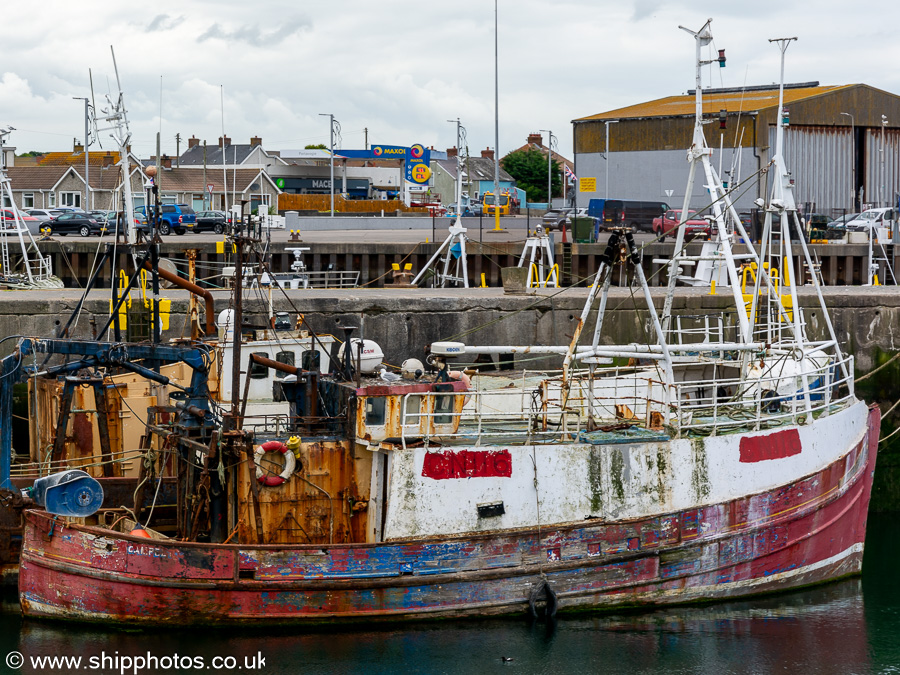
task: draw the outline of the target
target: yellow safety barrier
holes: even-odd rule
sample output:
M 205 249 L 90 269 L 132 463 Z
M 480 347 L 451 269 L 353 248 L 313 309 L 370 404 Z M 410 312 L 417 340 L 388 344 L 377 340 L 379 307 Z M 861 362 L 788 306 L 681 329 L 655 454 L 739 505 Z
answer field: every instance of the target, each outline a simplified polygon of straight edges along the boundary
M 123 295 L 126 299 L 119 305 L 118 313 L 119 317 L 118 321 L 120 329 L 127 329 L 127 311 L 131 306 L 131 299 L 130 294 L 124 294 L 128 284 L 128 280 L 124 270 L 119 270 L 119 277 L 114 299 L 110 299 L 110 314 L 112 314 L 116 304 Z
M 225 254 L 225 248 L 226 240 L 216 241 L 216 254 Z M 236 245 L 232 243 L 231 252 L 236 254 Z
M 168 330 L 169 326 L 170 313 L 171 309 L 171 300 L 166 298 L 160 298 L 159 305 L 159 315 L 161 330 Z M 147 298 L 148 271 L 142 268 L 140 276 L 141 291 L 144 307 L 148 309 L 152 312 L 154 303 L 153 298 Z

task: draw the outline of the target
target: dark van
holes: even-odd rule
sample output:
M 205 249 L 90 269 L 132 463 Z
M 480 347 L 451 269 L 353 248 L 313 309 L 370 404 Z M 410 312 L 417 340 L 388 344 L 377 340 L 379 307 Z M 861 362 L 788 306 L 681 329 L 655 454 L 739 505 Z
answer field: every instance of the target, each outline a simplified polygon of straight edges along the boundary
M 590 199 L 588 209 L 588 215 L 598 219 L 600 230 L 616 227 L 628 226 L 637 231 L 652 231 L 652 223 L 654 218 L 658 218 L 670 208 L 663 202 L 610 199 Z

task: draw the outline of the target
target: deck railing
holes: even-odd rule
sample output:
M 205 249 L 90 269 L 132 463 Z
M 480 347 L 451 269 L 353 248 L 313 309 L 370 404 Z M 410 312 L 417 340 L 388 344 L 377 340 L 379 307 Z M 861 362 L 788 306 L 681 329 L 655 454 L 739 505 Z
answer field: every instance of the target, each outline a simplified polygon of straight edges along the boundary
M 571 375 L 566 396 L 561 375 L 528 384 L 523 375 L 522 386 L 490 390 L 478 389 L 471 391 L 461 412 L 423 412 L 407 417 L 407 395 L 400 406 L 403 428 L 425 442 L 511 444 L 557 442 L 564 437 L 575 438 L 584 431 L 601 427 L 634 427 L 668 432 L 673 437 L 714 435 L 742 430 L 756 430 L 788 424 L 803 424 L 843 408 L 855 401 L 852 356 L 839 360 L 822 354 L 797 363 L 787 354 L 781 359 L 770 359 L 760 373 L 751 377 L 718 377 L 716 367 L 710 379 L 665 383 L 654 369 L 629 367 L 605 369 L 602 375 L 581 370 Z M 433 420 L 439 416 L 445 429 L 447 417 L 457 416 L 459 424 L 457 433 L 421 433 L 421 429 L 434 429 Z M 437 397 L 459 395 L 453 392 L 430 394 Z

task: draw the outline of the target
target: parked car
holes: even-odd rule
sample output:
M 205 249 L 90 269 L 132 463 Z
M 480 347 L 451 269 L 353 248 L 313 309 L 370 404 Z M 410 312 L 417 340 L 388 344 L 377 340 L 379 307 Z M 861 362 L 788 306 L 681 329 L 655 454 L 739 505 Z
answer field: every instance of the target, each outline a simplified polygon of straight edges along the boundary
M 860 213 L 849 213 L 832 220 L 827 225 L 827 229 L 834 229 L 845 228 L 848 223 L 857 219 L 860 215 Z
M 56 216 L 64 212 L 54 209 L 27 209 L 24 213 L 36 218 L 41 222 L 45 222 Z
M 660 241 L 665 241 L 667 236 L 675 236 L 681 219 L 682 209 L 669 209 L 660 216 L 653 219 L 652 224 L 652 232 L 658 236 Z M 711 230 L 709 222 L 705 219 L 696 215 L 696 210 L 689 210 L 687 220 L 685 224 L 685 238 L 693 238 L 700 236 L 709 236 Z
M 846 223 L 846 227 L 847 231 L 868 231 L 874 228 L 881 227 L 889 227 L 894 211 L 892 207 L 882 207 L 867 210 L 860 214 L 859 217 Z
M 564 224 L 569 228 L 571 223 L 570 217 L 573 210 L 570 206 L 565 208 L 548 210 L 541 219 L 541 224 L 546 231 L 551 231 L 555 229 L 561 230 Z
M 31 234 L 38 235 L 42 224 L 39 219 L 26 213 L 19 212 L 19 216 Z M 10 209 L 3 209 L 3 216 L 5 220 L 15 222 L 15 213 Z M 7 224 L 7 227 L 14 227 L 14 224 Z
M 228 226 L 232 224 L 232 216 L 224 211 L 210 210 L 196 213 L 196 222 L 193 228 L 193 232 L 213 231 L 217 234 L 223 234 Z
M 588 215 L 600 220 L 600 230 L 607 230 L 613 227 L 631 227 L 633 231 L 651 231 L 653 220 L 669 210 L 668 204 L 662 202 L 609 199 L 590 199 L 588 207 Z
M 161 204 L 160 209 L 160 221 L 157 232 L 162 236 L 168 235 L 174 231 L 179 236 L 192 229 L 196 223 L 196 214 L 192 208 L 185 204 Z M 146 232 L 148 228 L 147 212 L 145 205 L 135 208 L 135 213 L 140 216 L 141 224 L 138 228 Z
M 472 204 L 465 206 L 460 216 L 467 217 L 473 217 L 479 215 L 479 213 L 476 213 L 472 208 Z M 447 211 L 445 215 L 448 217 L 456 217 L 457 208 L 457 204 L 455 202 L 447 205 Z
M 100 236 L 106 233 L 107 229 L 105 222 L 102 222 L 93 216 L 85 213 L 73 212 L 65 212 L 51 219 L 48 223 L 51 229 L 51 234 L 63 236 L 70 233 L 76 233 L 83 237 L 88 237 L 92 235 Z

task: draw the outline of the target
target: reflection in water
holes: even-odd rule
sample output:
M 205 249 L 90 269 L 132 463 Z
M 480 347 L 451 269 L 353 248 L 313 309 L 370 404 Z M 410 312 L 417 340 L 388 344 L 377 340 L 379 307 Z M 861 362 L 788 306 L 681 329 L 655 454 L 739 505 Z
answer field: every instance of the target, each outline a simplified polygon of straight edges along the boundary
M 13 648 L 27 655 L 136 656 L 141 655 L 202 657 L 208 666 L 214 656 L 232 656 L 246 673 L 245 661 L 262 654 L 267 659 L 261 673 L 491 673 L 664 673 L 867 673 L 900 672 L 900 584 L 896 583 L 899 526 L 891 517 L 871 517 L 863 579 L 851 579 L 801 592 L 743 601 L 645 612 L 566 617 L 551 625 L 516 619 L 435 623 L 373 628 L 305 630 L 195 629 L 188 631 L 122 631 L 20 620 L 15 604 L 0 613 L 0 661 Z M 24 667 L 21 672 L 52 672 Z M 119 672 L 114 667 L 95 672 Z M 139 672 L 165 672 L 161 668 Z

